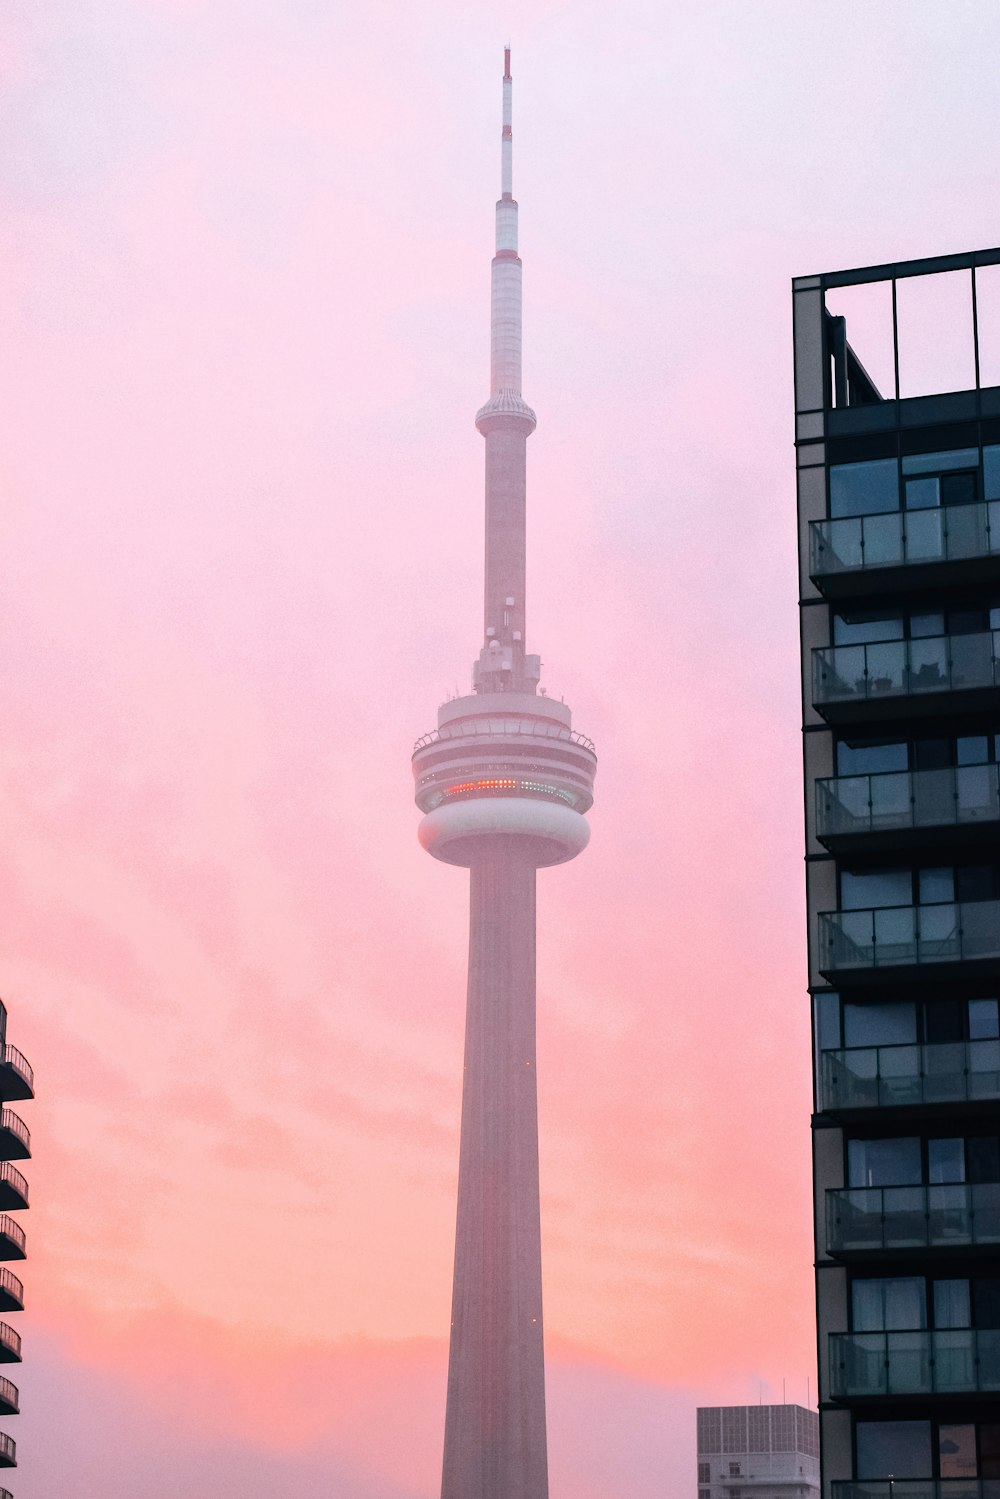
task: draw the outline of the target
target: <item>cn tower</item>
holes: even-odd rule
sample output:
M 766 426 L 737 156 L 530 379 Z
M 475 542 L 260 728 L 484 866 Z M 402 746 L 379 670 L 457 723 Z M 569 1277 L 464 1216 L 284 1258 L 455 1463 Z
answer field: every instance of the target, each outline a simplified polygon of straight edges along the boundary
M 538 692 L 540 658 L 526 653 L 525 514 L 526 443 L 537 421 L 521 394 L 522 264 L 518 254 L 518 208 L 512 192 L 512 88 L 509 47 L 504 56 L 500 199 L 496 205 L 496 249 L 492 264 L 490 397 L 474 418 L 485 441 L 485 599 L 483 644 L 473 668 L 473 693 L 440 706 L 437 729 L 417 742 L 413 756 L 416 803 L 423 813 L 419 841 L 435 858 L 470 871 L 470 929 L 465 1054 L 456 1239 L 442 1486 L 442 1499 L 547 1499 L 547 1479 L 535 1056 L 536 869 L 570 861 L 586 846 L 596 758 L 592 743 L 572 730 L 570 709 Z

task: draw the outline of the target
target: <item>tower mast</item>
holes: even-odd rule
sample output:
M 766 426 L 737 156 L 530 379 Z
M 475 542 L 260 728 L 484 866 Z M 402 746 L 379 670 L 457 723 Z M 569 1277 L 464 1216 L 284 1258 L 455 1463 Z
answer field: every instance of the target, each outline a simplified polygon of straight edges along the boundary
M 570 709 L 536 692 L 540 659 L 525 652 L 525 444 L 537 421 L 521 394 L 521 264 L 517 244 L 517 205 L 512 192 L 512 84 L 509 47 L 504 55 L 500 198 L 496 206 L 496 244 L 491 273 L 491 381 L 489 398 L 475 416 L 486 447 L 484 641 L 473 669 L 474 693 L 441 706 L 436 730 L 418 741 L 412 756 L 422 844 L 435 858 L 470 870 L 470 927 L 466 1035 L 453 1296 L 441 1499 L 547 1499 L 547 1475 L 535 1065 L 535 870 L 573 859 L 588 842 L 596 756 L 592 743 L 572 730 Z

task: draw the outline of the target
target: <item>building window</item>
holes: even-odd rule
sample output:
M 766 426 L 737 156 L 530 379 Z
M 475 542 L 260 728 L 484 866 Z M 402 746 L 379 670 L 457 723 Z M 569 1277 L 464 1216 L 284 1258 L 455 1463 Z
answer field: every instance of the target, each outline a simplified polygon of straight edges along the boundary
M 698 1484 L 706 1484 L 710 1483 L 710 1464 L 707 1462 L 698 1462 Z
M 742 1477 L 741 1466 L 739 1462 L 729 1462 L 729 1477 Z
M 899 1479 L 924 1478 L 931 1476 L 931 1429 L 929 1421 L 858 1421 L 856 1429 L 857 1459 L 857 1475 L 860 1480 L 886 1480 L 890 1474 Z

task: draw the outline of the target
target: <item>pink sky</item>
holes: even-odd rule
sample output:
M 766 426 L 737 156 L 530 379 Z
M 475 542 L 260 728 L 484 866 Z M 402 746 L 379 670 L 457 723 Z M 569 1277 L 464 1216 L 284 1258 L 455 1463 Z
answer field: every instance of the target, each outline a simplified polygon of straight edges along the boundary
M 471 419 L 487 391 L 487 317 L 503 42 L 515 47 L 515 174 L 525 262 L 525 395 L 540 415 L 529 449 L 529 641 L 601 754 L 591 849 L 540 880 L 538 1065 L 553 1499 L 683 1499 L 693 1488 L 693 1405 L 815 1391 L 808 1214 L 808 1034 L 803 939 L 788 281 L 794 273 L 996 244 L 999 15 L 981 3 L 698 3 L 333 4 L 324 0 L 11 0 L 0 14 L 2 435 L 3 965 L 12 1037 L 36 1066 L 31 1193 L 18 1499 L 209 1499 L 431 1499 L 439 1478 L 461 1080 L 466 880 L 420 853 L 407 756 L 447 693 L 467 686 L 480 623 L 482 446 Z

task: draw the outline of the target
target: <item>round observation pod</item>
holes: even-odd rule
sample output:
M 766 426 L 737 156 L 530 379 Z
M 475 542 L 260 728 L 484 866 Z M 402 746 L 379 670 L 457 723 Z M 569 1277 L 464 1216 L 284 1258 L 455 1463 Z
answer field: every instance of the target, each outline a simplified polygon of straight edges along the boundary
M 597 758 L 592 742 L 571 729 L 570 709 L 541 695 L 502 693 L 464 697 L 441 707 L 438 730 L 419 739 L 413 753 L 416 803 L 426 815 L 419 828 L 420 843 L 434 856 L 448 863 L 469 866 L 485 848 L 488 840 L 517 840 L 521 850 L 539 867 L 566 862 L 583 850 L 590 836 L 584 814 L 592 804 Z

